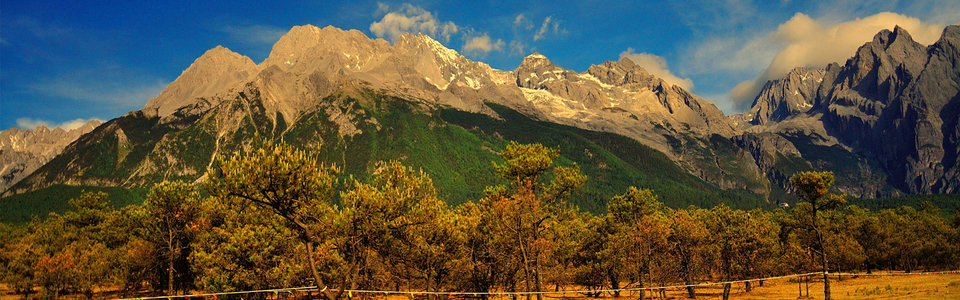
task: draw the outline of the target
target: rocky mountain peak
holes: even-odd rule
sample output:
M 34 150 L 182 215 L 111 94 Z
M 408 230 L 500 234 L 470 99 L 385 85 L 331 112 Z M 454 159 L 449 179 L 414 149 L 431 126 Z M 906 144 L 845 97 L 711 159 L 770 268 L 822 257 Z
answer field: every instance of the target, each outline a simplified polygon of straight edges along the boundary
M 369 62 L 372 54 L 385 51 L 390 44 L 383 40 L 372 40 L 363 33 L 357 30 L 344 30 L 331 26 L 320 28 L 310 25 L 295 26 L 275 43 L 269 56 L 260 65 L 260 70 L 275 66 L 282 70 L 290 72 L 308 74 L 318 70 L 324 70 L 336 72 L 337 69 L 344 68 L 360 69 L 365 62 Z
M 893 31 L 884 30 L 875 35 L 873 40 L 860 47 L 854 57 L 848 60 L 842 69 L 836 74 L 827 76 L 837 78 L 838 82 L 843 88 L 834 92 L 843 94 L 838 96 L 849 99 L 844 102 L 852 102 L 859 110 L 868 115 L 875 115 L 905 88 L 907 83 L 911 82 L 920 74 L 927 60 L 926 47 L 918 43 L 902 28 L 896 27 Z M 866 101 L 876 102 L 873 104 L 860 104 Z
M 268 57 L 264 62 L 265 63 L 276 60 L 287 60 L 288 57 L 297 56 L 303 52 L 316 46 L 320 41 L 321 29 L 310 24 L 301 26 L 294 26 L 274 44 Z
M 38 125 L 37 127 L 33 129 L 34 132 L 39 135 L 43 135 L 48 133 L 50 132 L 49 128 L 44 125 Z
M 85 124 L 77 129 L 83 132 L 87 132 L 91 131 L 104 122 L 101 121 L 96 119 L 92 119 L 88 121 Z
M 457 67 L 466 60 L 456 51 L 446 47 L 428 35 L 422 34 L 412 34 L 408 33 L 402 35 L 394 45 L 394 48 L 402 52 L 403 55 L 408 56 L 419 61 L 416 63 L 424 63 L 418 60 L 432 60 L 441 70 L 445 67 Z
M 190 65 L 180 76 L 155 98 L 151 99 L 144 107 L 143 111 L 163 117 L 173 114 L 179 108 L 196 102 L 200 98 L 210 98 L 220 92 L 232 88 L 258 73 L 258 67 L 250 58 L 239 54 L 221 46 L 218 46 L 207 51 Z
M 428 49 L 448 49 L 441 44 L 441 43 L 430 36 L 422 33 L 403 33 L 395 43 L 393 47 L 402 48 L 407 48 L 412 45 L 412 46 L 417 47 L 417 46 L 424 47 Z
M 753 125 L 763 125 L 769 122 L 776 123 L 795 115 L 809 111 L 815 103 L 818 89 L 823 81 L 825 70 L 821 69 L 809 69 L 802 67 L 798 67 L 791 70 L 784 78 L 768 81 L 755 99 L 751 109 L 736 118 L 741 129 Z
M 537 52 L 534 52 L 523 59 L 518 69 L 538 69 L 545 68 L 549 69 L 560 68 L 555 65 L 545 56 Z
M 877 33 L 874 37 L 872 42 L 882 46 L 886 48 L 896 43 L 910 43 L 914 42 L 913 38 L 906 30 L 899 26 L 895 26 L 893 31 L 885 29 Z
M 945 28 L 940 40 L 942 41 L 945 40 L 954 41 L 952 42 L 960 41 L 960 25 L 950 25 Z
M 960 26 L 947 26 L 938 42 L 928 47 L 916 42 L 904 28 L 898 27 L 878 32 L 871 41 L 864 44 L 842 65 L 835 63 L 827 65 L 825 70 L 794 69 L 783 78 L 768 82 L 757 97 L 751 110 L 744 114 L 730 117 L 743 128 L 753 126 L 748 132 L 775 132 L 786 137 L 798 137 L 797 131 L 808 137 L 820 136 L 819 141 L 810 140 L 821 146 L 842 147 L 862 158 L 860 165 L 849 164 L 865 171 L 863 162 L 874 159 L 884 174 L 867 171 L 860 174 L 874 174 L 863 178 L 874 183 L 862 183 L 855 195 L 881 196 L 883 183 L 908 193 L 952 193 L 960 190 L 960 149 L 957 145 L 960 137 L 960 80 Z M 842 166 L 860 158 L 839 160 L 836 166 Z M 817 153 L 804 151 L 803 156 L 816 157 Z M 818 84 L 809 84 L 811 78 L 815 78 Z M 807 143 L 801 139 L 792 142 Z
M 542 89 L 544 84 L 558 79 L 570 77 L 568 73 L 575 73 L 575 72 L 564 69 L 554 64 L 544 55 L 536 52 L 524 58 L 519 66 L 514 72 L 517 85 L 521 87 L 535 89 Z
M 639 84 L 652 87 L 659 79 L 652 75 L 642 68 L 637 65 L 629 58 L 623 57 L 618 62 L 608 61 L 598 65 L 592 65 L 586 72 L 595 77 L 603 83 L 618 86 L 630 84 Z
M 856 55 L 852 60 L 859 61 L 867 59 L 883 59 L 879 56 L 884 56 L 892 62 L 901 62 L 914 56 L 923 56 L 925 46 L 917 43 L 907 31 L 901 27 L 896 26 L 893 31 L 885 29 L 877 33 L 874 37 L 872 41 L 865 44 L 859 48 Z
M 936 54 L 948 57 L 954 54 L 960 53 L 960 25 L 952 25 L 945 28 L 940 39 L 932 45 L 931 45 L 937 53 Z

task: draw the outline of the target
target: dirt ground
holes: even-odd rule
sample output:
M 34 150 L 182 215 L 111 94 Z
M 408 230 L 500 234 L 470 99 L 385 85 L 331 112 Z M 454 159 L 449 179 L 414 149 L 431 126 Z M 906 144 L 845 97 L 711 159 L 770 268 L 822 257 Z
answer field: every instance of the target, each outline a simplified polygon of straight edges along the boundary
M 875 276 L 854 278 L 845 277 L 842 281 L 836 281 L 836 276 L 831 276 L 832 297 L 839 300 L 846 299 L 960 299 L 960 274 L 942 275 Z M 748 299 L 800 299 L 798 284 L 794 278 L 772 281 L 766 281 L 763 287 L 754 287 L 753 291 L 746 293 L 743 284 L 732 285 L 731 293 L 731 299 L 743 300 Z M 823 299 L 823 285 L 821 281 L 810 281 L 809 286 L 810 297 L 807 297 L 807 287 L 804 283 L 799 285 L 803 292 L 803 299 Z M 697 299 L 722 299 L 722 285 L 697 288 Z M 597 299 L 610 300 L 633 300 L 639 298 L 637 292 L 622 294 L 620 298 L 615 298 L 610 295 L 604 295 Z M 17 295 L 12 295 L 10 290 L 4 285 L 0 285 L 0 300 L 17 300 L 22 298 Z M 687 299 L 685 290 L 669 290 L 666 299 Z M 580 299 L 584 300 L 595 299 L 580 295 L 565 297 L 558 295 L 548 295 L 546 299 Z M 406 300 L 410 298 L 402 296 L 390 296 L 388 297 L 374 297 L 374 299 L 393 300 Z M 510 299 L 507 297 L 495 297 L 494 299 Z M 67 296 L 68 299 L 80 299 L 73 296 Z M 663 299 L 658 296 L 652 299 Z

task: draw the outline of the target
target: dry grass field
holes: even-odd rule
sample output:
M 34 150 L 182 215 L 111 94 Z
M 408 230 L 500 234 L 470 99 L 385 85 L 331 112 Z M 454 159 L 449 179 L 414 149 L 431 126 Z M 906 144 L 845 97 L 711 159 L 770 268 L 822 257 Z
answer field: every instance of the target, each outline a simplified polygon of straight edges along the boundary
M 845 279 L 841 281 L 830 281 L 833 299 L 960 299 L 960 274 L 950 274 L 948 275 L 916 275 L 894 276 L 876 276 Z M 777 283 L 756 289 L 750 293 L 739 293 L 732 299 L 795 299 L 799 298 L 798 284 L 790 282 L 777 282 Z M 823 286 L 822 282 L 810 282 L 810 299 L 823 299 Z M 806 299 L 806 290 L 804 294 Z
M 840 300 L 847 299 L 916 299 L 921 300 L 960 299 L 960 274 L 941 275 L 867 276 L 856 278 L 845 278 L 841 281 L 837 281 L 835 276 L 831 276 L 832 298 Z M 798 285 L 794 278 L 774 281 L 766 281 L 763 287 L 755 287 L 751 292 L 746 293 L 742 284 L 734 285 L 731 290 L 731 299 L 744 300 L 749 299 L 824 299 L 822 279 L 818 281 L 811 280 L 809 284 L 809 298 L 807 294 L 807 286 L 803 284 Z M 697 291 L 697 299 L 722 299 L 722 286 L 700 287 Z M 667 291 L 667 299 L 687 299 L 685 291 Z M 631 295 L 622 295 L 621 299 L 638 299 L 635 293 Z M 803 297 L 801 298 L 799 289 L 803 289 Z
M 867 276 L 856 278 L 845 277 L 842 281 L 836 281 L 836 277 L 832 277 L 831 285 L 834 299 L 914 299 L 921 300 L 960 299 L 960 274 L 941 275 Z M 807 284 L 798 284 L 795 279 L 783 279 L 772 281 L 766 281 L 763 287 L 755 287 L 750 293 L 746 293 L 742 284 L 732 286 L 731 299 L 741 300 L 752 299 L 823 299 L 822 281 L 810 280 L 809 285 L 810 296 L 807 298 Z M 605 294 L 599 298 L 590 298 L 580 295 L 548 295 L 547 299 L 575 299 L 632 300 L 637 299 L 638 293 L 623 293 L 619 299 Z M 697 289 L 697 299 L 722 299 L 722 286 L 710 286 Z M 0 300 L 17 300 L 22 298 L 17 295 L 12 295 L 10 290 L 4 285 L 0 285 Z M 687 299 L 685 290 L 668 290 L 666 299 Z M 375 299 L 392 300 L 408 300 L 408 297 L 395 295 L 387 297 L 374 297 Z M 65 299 L 82 299 L 82 296 L 70 295 Z M 800 297 L 798 288 L 803 290 L 804 296 Z M 496 297 L 493 299 L 511 299 L 507 297 Z M 651 299 L 664 299 L 658 296 Z

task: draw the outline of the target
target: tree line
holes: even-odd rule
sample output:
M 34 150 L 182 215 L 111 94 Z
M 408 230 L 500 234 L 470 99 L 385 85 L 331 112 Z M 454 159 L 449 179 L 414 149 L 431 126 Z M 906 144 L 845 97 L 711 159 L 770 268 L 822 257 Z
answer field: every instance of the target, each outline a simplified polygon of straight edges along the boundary
M 492 165 L 505 184 L 486 188 L 483 198 L 452 208 L 439 199 L 428 174 L 395 161 L 378 163 L 369 180 L 341 179 L 338 166 L 318 161 L 314 152 L 299 150 L 285 144 L 267 143 L 216 162 L 201 183 L 165 182 L 153 186 L 142 205 L 112 209 L 106 193 L 86 193 L 69 201 L 73 211 L 35 219 L 24 226 L 0 225 L 0 280 L 24 298 L 57 298 L 65 292 L 94 298 L 106 290 L 116 291 L 111 297 L 184 294 L 194 290 L 224 292 L 315 285 L 321 289 L 317 297 L 328 300 L 354 297 L 343 290 L 510 292 L 559 290 L 570 286 L 616 289 L 750 279 L 814 271 L 939 270 L 960 268 L 960 217 L 944 218 L 933 205 L 873 211 L 846 204 L 844 196 L 831 193 L 832 172 L 801 172 L 790 179 L 801 202 L 790 210 L 735 210 L 725 205 L 674 209 L 664 206 L 651 189 L 631 188 L 608 201 L 605 214 L 595 215 L 578 210 L 564 200 L 588 180 L 575 164 L 562 167 L 555 162 L 560 150 L 536 144 L 509 144 L 500 154 L 504 162 Z M 825 295 L 829 298 L 829 277 L 825 275 Z M 688 297 L 696 298 L 696 288 L 688 287 Z M 723 293 L 725 299 L 731 291 L 728 283 Z

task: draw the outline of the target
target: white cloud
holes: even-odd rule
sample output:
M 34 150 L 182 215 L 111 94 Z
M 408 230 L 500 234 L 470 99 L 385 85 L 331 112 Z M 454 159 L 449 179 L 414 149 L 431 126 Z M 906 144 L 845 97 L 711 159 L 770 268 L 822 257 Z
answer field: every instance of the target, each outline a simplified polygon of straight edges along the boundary
M 48 41 L 70 43 L 75 42 L 82 38 L 77 31 L 70 28 L 62 27 L 54 24 L 44 23 L 29 17 L 22 16 L 12 20 L 10 28 L 16 31 L 22 31 L 27 33 L 38 39 Z
M 389 5 L 381 2 L 377 2 L 377 6 L 378 6 L 377 10 L 375 14 L 377 15 L 384 14 L 388 12 L 389 12 Z
M 943 29 L 943 24 L 928 24 L 918 19 L 894 13 L 884 12 L 860 19 L 829 25 L 801 13 L 794 15 L 790 20 L 779 25 L 776 31 L 754 39 L 741 48 L 725 49 L 737 51 L 733 56 L 735 62 L 741 57 L 760 54 L 758 59 L 769 62 L 757 78 L 741 82 L 730 93 L 729 97 L 740 110 L 746 109 L 766 82 L 770 80 L 781 78 L 795 67 L 822 68 L 833 62 L 843 63 L 855 54 L 856 50 L 883 29 L 892 29 L 896 26 L 904 27 L 917 42 L 929 45 L 938 39 Z M 776 50 L 771 59 L 770 54 L 772 49 Z
M 934 1 L 930 1 L 923 3 L 919 1 L 911 2 L 912 5 L 916 5 L 918 7 L 910 7 L 911 10 L 915 10 L 919 12 L 926 12 L 930 14 L 926 19 L 928 22 L 935 23 L 956 25 L 960 25 L 960 8 L 955 0 L 936 0 Z
M 55 22 L 48 22 L 25 16 L 4 16 L 4 20 L 0 24 L 3 37 L 0 45 L 11 48 L 9 54 L 6 51 L 3 55 L 15 56 L 31 64 L 44 61 L 59 64 L 65 61 L 74 61 L 77 55 L 102 55 L 115 49 L 116 41 L 112 37 L 117 35 L 113 32 L 91 29 L 80 30 L 70 27 L 59 25 Z
M 686 73 L 707 74 L 714 74 L 719 72 L 728 73 L 748 73 L 755 74 L 767 66 L 781 45 L 770 45 L 768 41 L 758 38 L 748 38 L 732 36 L 726 37 L 715 37 L 709 38 L 699 44 L 693 46 L 687 56 L 686 64 L 682 68 Z
M 681 78 L 673 74 L 669 69 L 665 59 L 657 55 L 645 53 L 634 53 L 634 48 L 629 48 L 625 51 L 620 53 L 620 58 L 626 57 L 651 74 L 661 79 L 670 84 L 678 86 L 687 90 L 691 90 L 694 86 L 693 81 L 688 78 Z
M 31 130 L 35 130 L 38 126 L 43 126 L 49 129 L 53 129 L 58 127 L 68 131 L 74 129 L 78 128 L 84 125 L 89 121 L 93 120 L 102 121 L 98 119 L 94 118 L 90 119 L 77 119 L 64 122 L 59 124 L 52 122 L 43 120 L 39 120 L 30 118 L 20 118 L 16 120 L 16 124 L 20 129 Z
M 399 37 L 405 33 L 421 33 L 426 34 L 436 39 L 449 42 L 451 36 L 459 32 L 460 28 L 454 22 L 441 22 L 430 12 L 410 4 L 403 4 L 399 10 L 387 13 L 380 21 L 375 22 L 370 25 L 370 30 L 376 37 L 385 38 L 391 41 L 396 41 Z M 378 4 L 379 9 L 389 9 L 384 4 Z
M 526 54 L 525 51 L 526 46 L 520 41 L 516 40 L 510 42 L 509 46 L 510 52 L 510 54 L 514 55 L 518 55 L 522 56 L 522 55 Z
M 223 26 L 217 30 L 228 34 L 234 39 L 248 44 L 257 45 L 273 45 L 288 31 L 278 27 L 259 25 L 252 25 L 250 26 Z
M 16 120 L 16 124 L 20 129 L 29 130 L 33 130 L 39 126 L 43 126 L 48 128 L 55 128 L 55 126 L 52 126 L 51 122 L 40 120 L 36 120 L 29 118 L 21 118 Z
M 378 13 L 386 13 L 380 20 L 370 24 L 370 31 L 377 37 L 384 38 L 394 42 L 405 33 L 420 33 L 428 35 L 445 44 L 451 44 L 451 38 L 462 42 L 461 53 L 466 56 L 481 57 L 492 52 L 503 52 L 507 45 L 502 39 L 492 37 L 486 32 L 480 32 L 469 26 L 461 26 L 449 21 L 442 21 L 434 14 L 422 8 L 407 3 L 392 12 L 386 4 L 378 3 Z M 514 19 L 515 24 L 523 24 L 531 22 L 521 14 Z M 523 44 L 510 42 L 511 51 L 518 49 L 523 50 Z
M 528 30 L 532 30 L 534 26 L 534 25 L 531 20 L 527 19 L 524 15 L 525 14 L 519 14 L 515 19 L 514 23 L 514 27 L 521 28 Z
M 452 22 L 446 22 L 441 25 L 439 32 L 440 37 L 444 39 L 445 41 L 449 41 L 452 35 L 456 34 L 459 30 L 459 26 L 458 26 Z
M 534 41 L 537 41 L 544 38 L 544 36 L 548 31 L 550 29 L 550 25 L 552 18 L 552 16 L 547 16 L 544 20 L 540 28 L 536 33 L 534 36 Z
M 474 37 L 468 38 L 464 45 L 463 44 L 462 51 L 465 53 L 480 53 L 484 54 L 488 53 L 492 51 L 501 51 L 506 43 L 500 39 L 495 40 L 495 41 L 490 38 L 488 34 L 484 33 L 483 35 Z
M 568 34 L 568 31 L 562 28 L 561 29 L 560 21 L 553 19 L 553 16 L 547 16 L 544 20 L 540 27 L 535 34 L 533 40 L 537 41 L 545 38 L 548 33 L 551 33 L 555 35 L 562 36 Z

